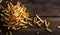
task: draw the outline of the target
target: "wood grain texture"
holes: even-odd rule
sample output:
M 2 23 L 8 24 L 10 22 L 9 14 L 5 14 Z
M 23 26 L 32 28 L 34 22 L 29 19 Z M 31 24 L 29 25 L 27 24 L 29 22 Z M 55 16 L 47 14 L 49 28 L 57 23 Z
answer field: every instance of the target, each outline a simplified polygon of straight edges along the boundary
M 51 33 L 46 31 L 43 25 L 41 28 L 39 28 L 36 26 L 26 29 L 24 29 L 17 31 L 13 32 L 12 31 L 13 35 L 36 35 L 38 34 L 36 34 L 38 30 L 39 32 L 39 34 L 38 35 L 60 35 L 60 29 L 57 29 L 57 26 L 60 25 L 60 0 L 21 0 L 23 4 L 25 4 L 27 8 L 27 10 L 30 14 L 31 17 L 33 17 L 37 14 L 38 15 L 43 19 L 45 19 L 51 23 L 49 27 L 49 28 L 53 30 L 53 32 Z M 7 5 L 5 2 L 8 0 L 3 0 L 2 4 L 1 2 L 0 4 L 4 6 L 5 8 Z M 3 30 L 0 34 L 1 35 L 5 35 L 5 32 L 7 32 Z M 18 0 L 13 0 L 12 4 L 13 3 L 14 5 L 17 1 Z M 49 16 L 58 16 L 56 17 L 47 17 Z M 43 17 L 41 17 L 42 15 Z M 46 17 L 44 17 L 44 16 L 45 16 Z

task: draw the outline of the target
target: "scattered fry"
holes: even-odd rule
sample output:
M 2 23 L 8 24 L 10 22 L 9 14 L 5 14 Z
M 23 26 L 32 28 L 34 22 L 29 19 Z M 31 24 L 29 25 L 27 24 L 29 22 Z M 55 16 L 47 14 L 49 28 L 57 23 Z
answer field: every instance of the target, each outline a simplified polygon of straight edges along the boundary
M 37 31 L 37 35 L 39 35 L 39 31 Z
M 34 16 L 34 21 L 32 22 L 36 23 L 37 22 L 37 18 L 35 17 Z
M 6 34 L 7 35 L 9 35 L 7 31 Z
M 4 2 L 6 3 L 10 2 L 8 1 Z
M 37 14 L 36 16 L 43 24 L 44 22 Z
M 57 27 L 60 28 L 60 26 Z
M 38 26 L 41 27 L 40 23 L 37 23 Z
M 46 28 L 47 31 L 52 32 L 52 30 L 48 28 Z
M 50 24 L 50 23 L 45 20 L 45 27 L 48 28 Z
M 29 21 L 28 24 L 32 27 L 33 26 Z
M 12 33 L 13 32 L 9 31 L 10 35 L 12 35 Z
M 0 14 L 3 18 L 5 16 L 2 14 Z
M 41 27 L 42 24 L 44 24 L 39 22 L 41 21 L 38 21 L 36 22 L 39 27 Z

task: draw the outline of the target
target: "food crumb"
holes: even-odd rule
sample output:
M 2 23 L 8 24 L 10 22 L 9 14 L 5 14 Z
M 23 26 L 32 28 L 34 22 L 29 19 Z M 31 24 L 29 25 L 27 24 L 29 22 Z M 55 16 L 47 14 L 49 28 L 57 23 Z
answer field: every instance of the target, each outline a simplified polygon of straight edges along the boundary
M 37 31 L 37 35 L 39 34 L 39 31 Z

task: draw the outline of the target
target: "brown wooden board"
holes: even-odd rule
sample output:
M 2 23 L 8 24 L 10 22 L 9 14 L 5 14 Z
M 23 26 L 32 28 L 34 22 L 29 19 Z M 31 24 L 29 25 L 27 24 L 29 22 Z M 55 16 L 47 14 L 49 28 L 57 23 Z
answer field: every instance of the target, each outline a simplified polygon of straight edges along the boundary
M 31 17 L 33 17 L 37 14 L 39 16 L 43 19 L 45 19 L 51 23 L 49 27 L 49 28 L 53 30 L 53 32 L 51 33 L 45 30 L 44 26 L 43 25 L 40 29 L 39 27 L 35 25 L 36 26 L 26 29 L 22 29 L 18 31 L 12 31 L 13 35 L 37 35 L 37 30 L 38 32 L 39 30 L 39 34 L 38 35 L 60 35 L 60 29 L 57 29 L 57 26 L 60 25 L 60 0 L 21 0 L 23 4 L 24 2 L 25 6 L 26 4 L 27 10 L 30 14 Z M 4 3 L 8 0 L 3 0 L 2 4 L 1 2 L 0 4 L 4 6 L 5 8 L 7 4 L 8 3 Z M 5 32 L 3 29 L 1 33 L 0 31 L 0 35 L 5 35 L 6 30 Z M 18 1 L 16 0 L 12 1 L 13 3 L 14 4 Z M 0 11 L 1 13 L 1 9 Z M 0 21 L 0 23 L 1 23 L 1 22 Z M 2 28 L 2 27 L 1 26 L 1 28 Z

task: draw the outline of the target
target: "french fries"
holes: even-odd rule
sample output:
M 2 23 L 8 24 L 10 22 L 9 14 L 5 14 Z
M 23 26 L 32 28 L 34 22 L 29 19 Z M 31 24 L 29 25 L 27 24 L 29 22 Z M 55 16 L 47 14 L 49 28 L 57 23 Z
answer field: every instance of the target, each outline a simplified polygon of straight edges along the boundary
M 50 22 L 48 22 L 45 20 L 44 19 L 45 25 L 45 27 L 47 31 L 52 32 L 51 28 L 50 30 L 49 28 Z
M 12 35 L 12 33 L 13 32 L 9 31 L 10 35 Z
M 7 35 L 9 35 L 7 31 L 6 34 Z
M 32 22 L 36 23 L 38 21 L 36 17 L 34 17 L 34 21 Z
M 0 0 L 0 4 L 2 1 L 3 0 Z
M 43 20 L 37 15 L 35 16 L 38 18 L 35 18 L 34 22 L 37 23 L 37 24 L 40 28 L 43 23 L 44 25 L 44 20 Z M 38 19 L 40 20 L 37 20 Z
M 24 26 L 28 23 L 24 20 L 31 20 L 33 19 L 29 18 L 29 14 L 30 13 L 26 12 L 26 8 L 23 4 L 22 6 L 20 2 L 19 4 L 19 0 L 16 5 L 13 5 L 10 1 L 10 4 L 8 4 L 7 8 L 5 8 L 3 13 L 5 14 L 0 14 L 1 15 L 3 20 L 5 20 L 5 23 L 8 25 L 2 25 L 4 26 L 8 26 L 8 29 L 12 29 L 11 28 L 15 30 L 18 29 L 15 27 L 19 26 L 22 27 L 20 26 Z M 32 26 L 30 23 L 29 24 Z M 21 6 L 20 7 L 20 5 L 21 5 Z M 5 15 L 6 15 L 6 16 L 5 17 Z M 9 18 L 8 19 L 8 17 L 9 17 Z
M 33 26 L 29 21 L 28 23 L 32 28 Z
M 45 22 L 36 14 L 36 17 L 43 23 Z
M 14 30 L 18 30 L 22 28 L 27 28 L 27 24 L 31 25 L 29 26 L 34 26 L 32 24 L 27 22 L 28 20 L 32 20 L 32 19 L 28 17 L 30 16 L 28 12 L 26 12 L 26 8 L 25 5 L 23 5 L 18 1 L 16 5 L 13 5 L 10 1 L 9 5 L 8 3 L 6 8 L 2 7 L 3 9 L 3 11 L 1 11 L 5 14 L 0 14 L 2 17 L 2 19 L 0 19 L 6 23 L 2 25 L 5 27 L 7 27 L 8 30 Z M 6 35 L 8 35 L 8 32 L 6 32 Z M 9 31 L 10 33 L 10 35 L 12 35 L 10 31 Z M 7 2 L 6 1 L 6 3 L 7 3 Z M 26 22 L 26 20 L 27 20 L 27 21 Z
M 23 26 L 22 28 L 24 29 L 25 28 L 26 30 L 27 26 Z
M 50 23 L 45 20 L 45 27 L 48 28 L 50 24 Z
M 56 27 L 60 29 L 60 26 Z
M 52 32 L 52 30 L 48 28 L 46 28 L 47 31 Z

